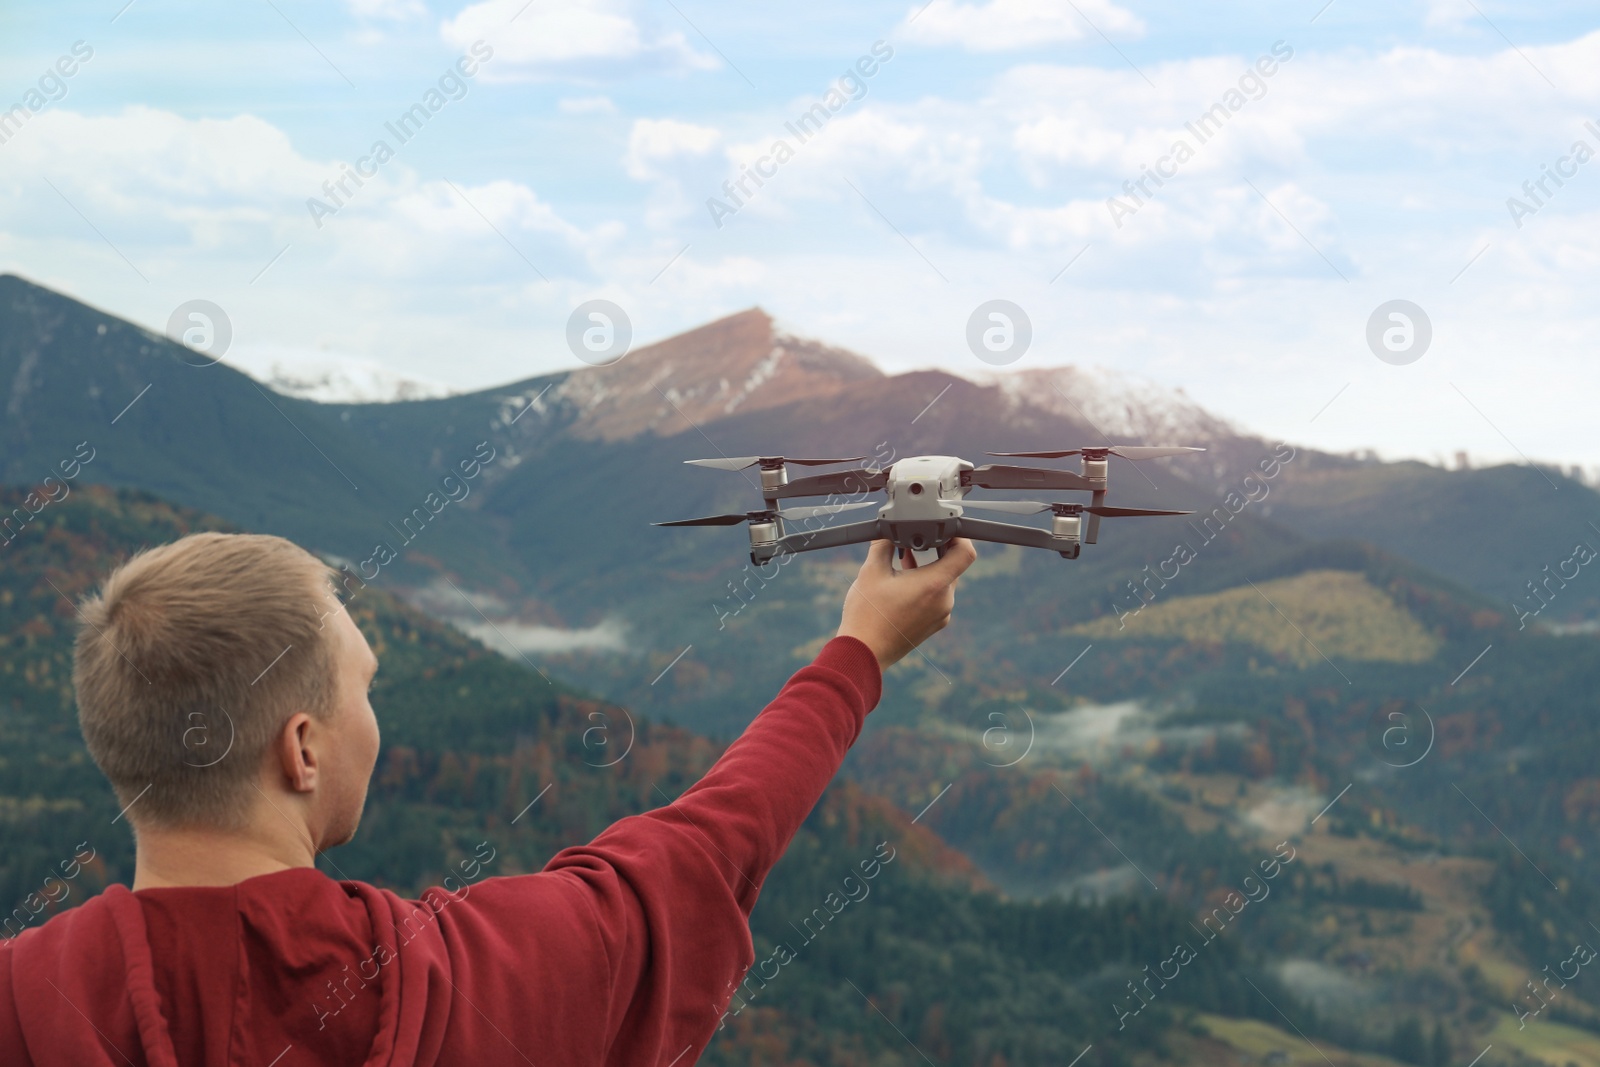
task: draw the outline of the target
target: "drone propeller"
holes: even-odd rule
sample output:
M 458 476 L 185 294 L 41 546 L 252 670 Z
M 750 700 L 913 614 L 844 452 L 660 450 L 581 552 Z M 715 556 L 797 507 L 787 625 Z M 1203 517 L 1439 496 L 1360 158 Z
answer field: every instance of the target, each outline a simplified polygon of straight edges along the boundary
M 1102 458 L 1109 453 L 1131 460 L 1140 460 L 1173 456 L 1193 452 L 1205 451 L 1204 448 L 1188 446 L 1125 446 L 1100 446 L 1054 451 L 1033 451 L 991 452 L 986 454 L 993 456 L 1048 459 L 1060 458 L 1083 453 L 1089 459 Z
M 729 526 L 748 521 L 770 521 L 775 518 L 790 520 L 799 520 L 824 515 L 830 515 L 861 508 L 879 506 L 875 501 L 854 503 L 806 506 L 779 511 L 766 510 L 718 515 L 691 519 L 652 523 L 656 526 L 671 527 L 696 526 Z
M 687 464 L 728 471 L 737 471 L 759 464 L 765 467 L 777 467 L 785 465 L 814 466 L 856 462 L 862 461 L 866 457 L 826 458 L 788 458 L 779 456 L 761 457 L 743 457 L 685 460 Z
M 767 514 L 762 512 L 753 512 L 749 513 L 728 514 L 673 521 L 651 523 L 655 526 L 668 527 L 711 526 L 731 526 L 747 521 L 755 521 Z
M 1059 514 L 1087 513 L 1107 517 L 1162 516 L 1192 514 L 1192 511 L 1183 511 L 1133 508 L 1104 505 L 1098 506 L 1069 503 L 1048 503 L 1029 501 L 980 501 L 964 500 L 961 505 L 965 508 L 973 508 L 1022 515 L 1052 512 Z
M 1170 516 L 1175 515 L 1193 514 L 1193 511 L 1177 510 L 1149 509 L 1109 506 L 1090 506 L 1083 508 L 1086 512 L 1104 517 Z

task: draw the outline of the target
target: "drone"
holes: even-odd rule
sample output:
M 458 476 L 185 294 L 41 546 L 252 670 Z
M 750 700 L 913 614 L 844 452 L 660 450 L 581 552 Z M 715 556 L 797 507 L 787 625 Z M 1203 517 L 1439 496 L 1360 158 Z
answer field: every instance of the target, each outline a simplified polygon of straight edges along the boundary
M 1197 447 L 1118 445 L 1043 451 L 986 453 L 994 457 L 1048 459 L 1081 456 L 1079 471 L 990 463 L 979 465 L 955 456 L 917 456 L 898 460 L 884 468 L 860 467 L 790 479 L 788 468 L 860 463 L 866 457 L 804 458 L 765 456 L 686 460 L 691 465 L 732 472 L 759 466 L 763 509 L 651 524 L 666 527 L 748 525 L 751 562 L 760 566 L 776 556 L 887 539 L 895 545 L 897 562 L 909 559 L 918 567 L 934 562 L 954 537 L 1057 551 L 1064 558 L 1077 559 L 1083 544 L 1097 544 L 1101 518 L 1187 515 L 1185 511 L 1107 506 L 1109 455 L 1141 461 L 1205 450 Z M 971 499 L 967 493 L 976 488 L 1000 490 L 1086 491 L 1092 494 L 1091 503 Z M 974 510 L 1021 515 L 1052 514 L 1050 529 L 980 518 L 967 513 Z M 858 497 L 884 491 L 887 501 L 865 500 L 783 508 L 781 501 L 805 497 Z M 875 518 L 841 524 L 805 526 L 823 517 L 873 507 L 879 508 Z

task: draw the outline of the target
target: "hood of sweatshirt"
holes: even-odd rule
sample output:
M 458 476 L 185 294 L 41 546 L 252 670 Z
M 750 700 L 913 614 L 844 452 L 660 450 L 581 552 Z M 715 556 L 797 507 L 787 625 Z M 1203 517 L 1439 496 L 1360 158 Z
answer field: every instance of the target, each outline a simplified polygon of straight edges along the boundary
M 221 1067 L 232 1063 L 412 1067 L 434 1062 L 450 1012 L 450 959 L 434 923 L 433 936 L 393 937 L 404 924 L 420 929 L 437 911 L 362 883 L 334 881 L 311 867 L 255 877 L 232 886 L 131 891 L 119 885 L 0 946 L 0 1050 L 24 1049 L 34 1067 Z M 182 958 L 191 965 L 166 971 L 157 957 Z M 181 951 L 152 953 L 152 942 Z

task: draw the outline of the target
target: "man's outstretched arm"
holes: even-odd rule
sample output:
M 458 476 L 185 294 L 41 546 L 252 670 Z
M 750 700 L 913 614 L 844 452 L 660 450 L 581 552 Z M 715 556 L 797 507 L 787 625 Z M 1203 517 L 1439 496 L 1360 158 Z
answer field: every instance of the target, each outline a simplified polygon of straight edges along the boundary
M 608 1055 L 613 1062 L 650 1062 L 661 1051 L 667 1058 L 708 1041 L 735 987 L 754 958 L 747 923 L 762 882 L 830 782 L 880 694 L 882 671 L 950 622 L 956 579 L 976 557 L 971 543 L 960 539 L 933 565 L 894 572 L 888 542 L 875 542 L 846 599 L 839 631 L 812 663 L 799 671 L 704 776 L 670 805 L 616 823 L 587 846 L 565 850 L 546 869 L 576 875 L 589 894 L 610 961 L 612 977 Z
M 670 823 L 698 838 L 748 916 L 761 883 L 831 781 L 880 696 L 882 671 L 949 624 L 956 580 L 976 556 L 969 542 L 962 542 L 936 564 L 899 573 L 890 570 L 890 543 L 873 542 L 866 561 L 847 595 L 840 629 L 811 665 L 799 670 L 704 776 L 673 803 L 640 818 Z

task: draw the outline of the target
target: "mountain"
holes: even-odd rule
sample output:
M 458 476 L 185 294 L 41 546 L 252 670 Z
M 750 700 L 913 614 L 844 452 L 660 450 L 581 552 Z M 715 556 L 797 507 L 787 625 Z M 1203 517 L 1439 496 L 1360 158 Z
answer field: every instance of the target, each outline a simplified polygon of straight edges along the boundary
M 1358 537 L 1425 564 L 1496 599 L 1513 619 L 1529 611 L 1539 624 L 1600 619 L 1600 584 L 1579 581 L 1580 565 L 1563 566 L 1580 543 L 1600 552 L 1600 496 L 1589 486 L 1552 468 L 1509 465 L 1447 472 L 1417 462 L 1379 463 L 1308 464 L 1292 472 L 1273 498 L 1273 517 L 1297 530 L 1330 537 Z
M 686 458 L 773 452 L 862 455 L 881 463 L 901 455 L 1065 446 L 1110 438 L 1201 442 L 1207 453 L 1135 464 L 1113 459 L 1114 496 L 1125 505 L 1195 508 L 1193 520 L 1108 520 L 1102 542 L 1076 561 L 985 545 L 950 644 L 982 647 L 1031 677 L 1053 677 L 1078 650 L 1071 628 L 1129 609 L 1129 592 L 1183 542 L 1197 555 L 1164 592 L 1220 592 L 1327 538 L 1359 538 L 1497 600 L 1496 611 L 1517 618 L 1511 599 L 1570 554 L 1598 500 L 1586 486 L 1530 467 L 1447 472 L 1417 464 L 1381 464 L 1289 446 L 1274 478 L 1246 480 L 1281 449 L 1208 414 L 1180 393 L 1096 368 L 1060 368 L 964 378 L 934 370 L 885 376 L 862 357 L 782 332 L 757 308 L 637 350 L 612 366 L 580 368 L 474 393 L 387 403 L 322 404 L 277 394 L 224 364 L 202 366 L 190 350 L 10 274 L 0 277 L 0 381 L 6 388 L 0 481 L 36 482 L 82 445 L 95 451 L 81 481 L 145 489 L 248 527 L 293 537 L 513 655 L 537 657 L 588 687 L 706 730 L 731 731 L 828 626 L 855 553 L 819 552 L 762 576 L 747 564 L 741 530 L 656 530 L 648 522 L 751 506 L 750 476 L 682 467 Z M 1544 616 L 1569 622 L 1593 616 L 1596 596 L 1574 581 Z M 1488 506 L 1508 507 L 1516 522 L 1483 522 Z M 924 664 L 942 682 L 962 666 Z
M 754 308 L 636 351 L 615 364 L 572 371 L 554 390 L 553 400 L 571 404 L 579 413 L 571 428 L 576 437 L 614 442 L 650 433 L 664 437 L 693 431 L 695 427 L 741 413 L 764 411 L 794 403 L 822 401 L 883 376 L 870 362 L 855 354 L 776 332 L 771 318 Z
M 88 481 L 144 488 L 257 528 L 283 533 L 353 561 L 365 560 L 377 540 L 405 535 L 397 526 L 484 440 L 499 456 L 461 511 L 471 522 L 441 522 L 392 568 L 397 585 L 419 589 L 445 570 L 511 602 L 526 619 L 592 625 L 605 591 L 549 572 L 592 573 L 597 558 L 672 558 L 685 542 L 645 527 L 646 520 L 746 503 L 745 480 L 682 470 L 677 461 L 704 453 L 841 452 L 879 457 L 930 451 L 977 455 L 990 448 L 1060 447 L 1095 441 L 1179 440 L 1206 446 L 1207 454 L 1135 466 L 1114 460 L 1114 484 L 1125 503 L 1213 504 L 1273 450 L 1268 442 L 1210 414 L 1180 392 L 1093 366 L 975 373 L 971 380 L 936 370 L 886 376 L 861 356 L 782 332 L 755 308 L 630 353 L 610 367 L 584 367 L 463 395 L 362 404 L 312 402 L 317 375 L 279 377 L 280 393 L 223 364 L 208 365 L 183 346 L 12 275 L 0 275 L 0 374 L 6 410 L 0 480 L 15 484 L 41 478 L 84 440 L 98 450 Z M 1413 462 L 1385 463 L 1301 449 L 1243 526 L 1266 517 L 1310 539 L 1357 536 L 1505 602 L 1528 595 L 1527 583 L 1567 558 L 1600 510 L 1594 491 L 1552 469 L 1510 466 L 1451 472 Z M 1600 612 L 1596 594 L 1574 587 L 1546 618 L 1576 623 Z M 623 496 L 633 508 L 595 521 L 592 502 L 605 493 Z M 688 549 L 701 570 L 727 555 Z M 1497 508 L 1515 521 L 1484 521 Z
M 94 455 L 78 475 L 82 482 L 143 489 L 260 531 L 278 533 L 354 561 L 367 558 L 375 540 L 401 538 L 390 523 L 400 523 L 437 488 L 435 475 L 391 460 L 378 446 L 350 430 L 338 409 L 276 394 L 224 364 L 212 363 L 162 337 L 10 275 L 0 277 L 0 382 L 4 382 L 4 421 L 0 428 L 0 482 L 36 485 L 83 447 Z M 463 572 L 488 576 L 515 564 L 499 556 L 495 536 L 481 524 L 439 522 L 399 566 L 419 570 L 417 555 L 449 557 Z M 479 436 L 454 448 L 443 464 L 471 458 Z

